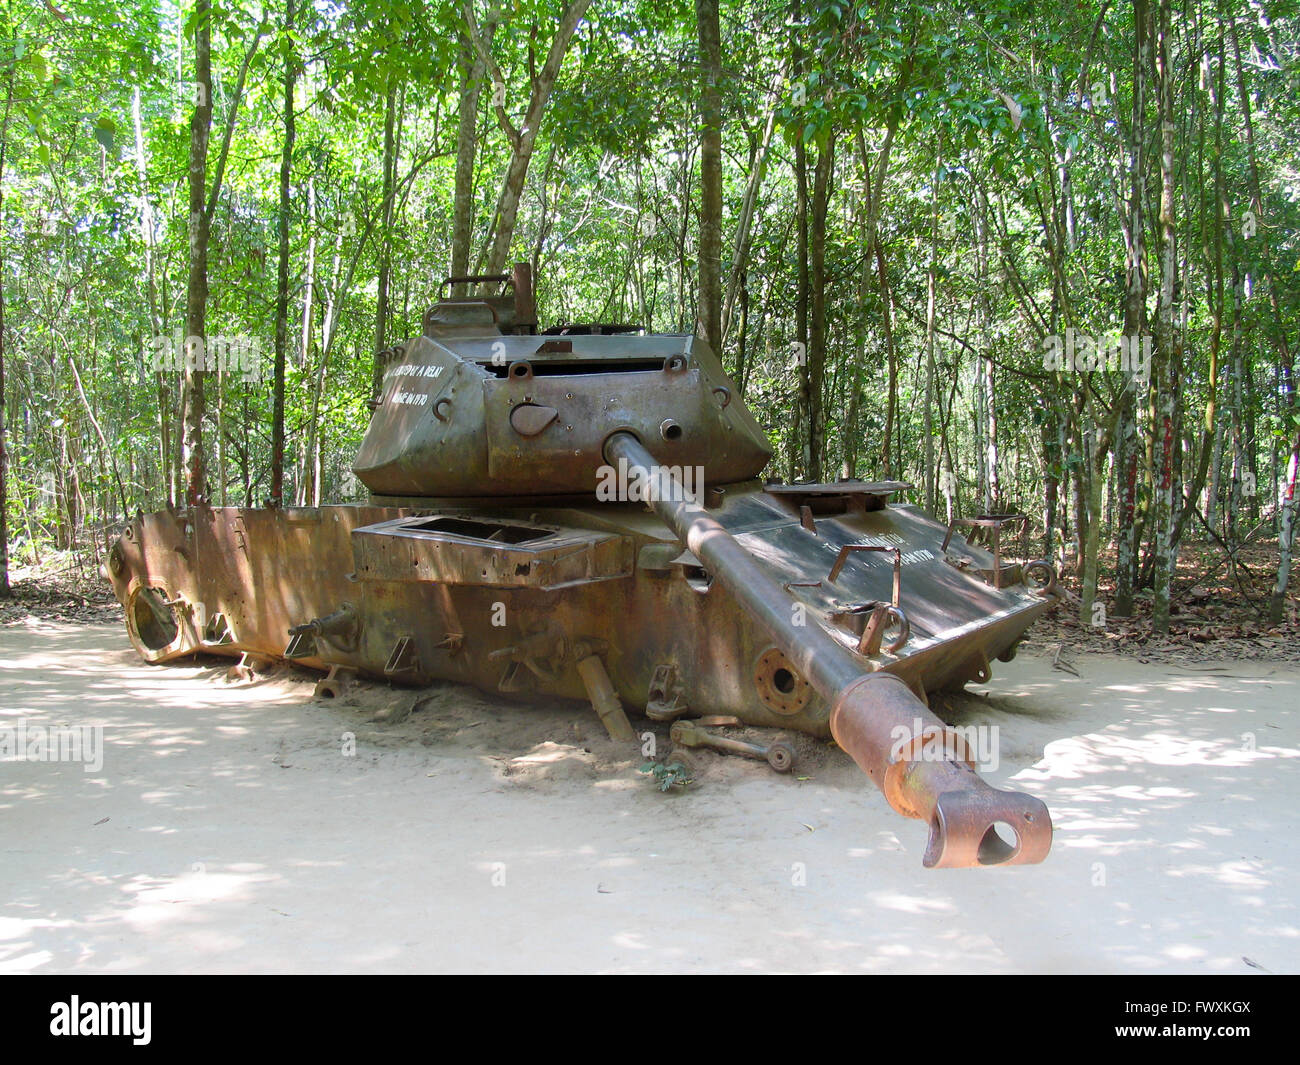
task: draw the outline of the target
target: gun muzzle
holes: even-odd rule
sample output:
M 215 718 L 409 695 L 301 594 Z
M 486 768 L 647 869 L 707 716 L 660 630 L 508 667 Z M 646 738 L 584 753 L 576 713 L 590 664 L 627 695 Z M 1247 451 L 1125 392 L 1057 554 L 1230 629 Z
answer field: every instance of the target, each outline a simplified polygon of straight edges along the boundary
M 1030 795 L 993 788 L 979 776 L 963 736 L 934 717 L 899 677 L 877 671 L 843 689 L 833 703 L 829 726 L 837 743 L 866 772 L 898 813 L 928 822 L 930 833 L 922 864 L 927 868 L 1038 863 L 1046 858 L 1052 843 L 1052 824 L 1046 804 Z

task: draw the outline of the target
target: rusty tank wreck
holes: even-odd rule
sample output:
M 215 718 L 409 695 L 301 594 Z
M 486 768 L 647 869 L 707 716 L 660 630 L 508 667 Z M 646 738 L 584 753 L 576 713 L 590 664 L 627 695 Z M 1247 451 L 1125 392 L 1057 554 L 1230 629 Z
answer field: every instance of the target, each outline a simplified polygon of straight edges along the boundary
M 791 748 L 729 740 L 720 724 L 791 730 L 836 740 L 900 814 L 928 824 L 925 867 L 1036 863 L 1050 851 L 1053 824 L 1042 800 L 986 784 L 962 735 L 929 712 L 926 693 L 989 679 L 991 659 L 1009 660 L 1027 628 L 1059 595 L 1050 564 L 1004 560 L 1004 534 L 1024 517 L 987 515 L 945 525 L 894 498 L 910 486 L 899 482 L 764 483 L 771 446 L 709 347 L 693 335 L 646 335 L 622 325 L 538 329 L 529 268 L 521 264 L 509 276 L 465 279 L 496 293 L 443 299 L 424 315 L 422 336 L 384 352 L 383 384 L 353 468 L 370 493 L 367 504 L 266 508 L 191 506 L 136 517 L 110 550 L 105 572 L 124 608 L 129 639 L 145 661 L 162 663 L 200 652 L 237 657 L 236 676 L 284 658 L 324 672 L 316 694 L 331 696 L 357 674 L 415 687 L 449 679 L 518 698 L 545 695 L 588 701 L 613 739 L 635 741 L 629 710 L 670 726 L 677 749 L 705 745 L 765 756 L 776 769 L 789 769 Z

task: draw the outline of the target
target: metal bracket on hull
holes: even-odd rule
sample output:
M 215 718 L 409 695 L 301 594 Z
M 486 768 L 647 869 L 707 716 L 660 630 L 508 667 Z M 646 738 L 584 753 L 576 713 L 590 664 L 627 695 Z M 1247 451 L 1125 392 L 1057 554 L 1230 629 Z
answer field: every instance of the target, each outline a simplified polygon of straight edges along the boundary
M 420 665 L 413 638 L 409 636 L 401 636 L 396 642 L 384 667 L 384 673 L 388 676 L 419 672 Z

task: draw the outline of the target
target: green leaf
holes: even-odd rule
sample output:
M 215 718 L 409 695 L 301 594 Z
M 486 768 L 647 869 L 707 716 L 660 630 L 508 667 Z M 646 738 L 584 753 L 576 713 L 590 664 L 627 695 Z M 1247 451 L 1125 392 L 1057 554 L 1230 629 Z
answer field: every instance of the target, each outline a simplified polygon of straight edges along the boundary
M 116 124 L 111 118 L 105 115 L 100 117 L 96 122 L 94 129 L 94 137 L 107 152 L 115 152 L 115 144 Z

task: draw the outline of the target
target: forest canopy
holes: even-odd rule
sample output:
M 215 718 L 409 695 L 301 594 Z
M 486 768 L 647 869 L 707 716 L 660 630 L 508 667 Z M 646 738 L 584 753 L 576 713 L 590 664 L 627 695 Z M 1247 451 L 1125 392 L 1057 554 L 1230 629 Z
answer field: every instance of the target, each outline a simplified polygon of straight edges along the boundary
M 1026 514 L 1035 555 L 1072 567 L 1084 620 L 1099 606 L 1124 616 L 1146 595 L 1154 629 L 1167 631 L 1180 548 L 1195 538 L 1232 564 L 1251 538 L 1276 545 L 1258 609 L 1276 623 L 1295 613 L 1291 572 L 1300 432 L 1293 366 L 1300 312 L 1300 14 L 1294 1 L 1170 0 L 865 4 L 831 0 L 314 1 L 0 0 L 0 595 L 8 589 L 7 562 L 49 549 L 96 553 L 130 515 L 171 505 L 307 505 L 365 497 L 349 466 L 367 424 L 383 350 L 417 333 L 445 278 L 532 263 L 541 321 L 634 323 L 654 332 L 697 332 L 711 343 L 776 448 L 769 474 L 787 479 L 892 478 L 915 485 L 905 496 L 937 515 Z

